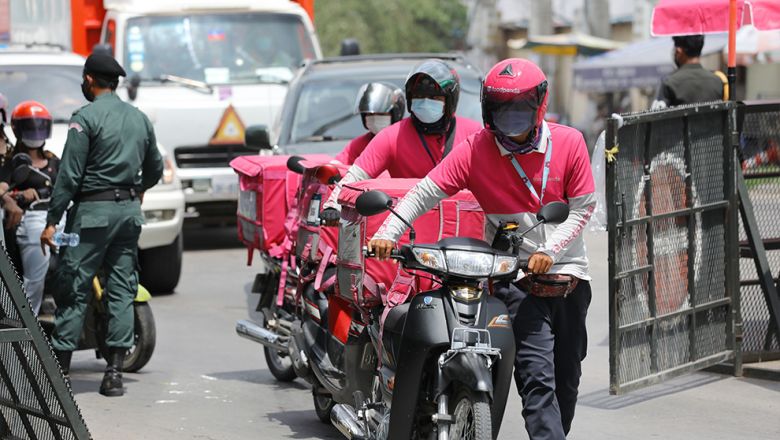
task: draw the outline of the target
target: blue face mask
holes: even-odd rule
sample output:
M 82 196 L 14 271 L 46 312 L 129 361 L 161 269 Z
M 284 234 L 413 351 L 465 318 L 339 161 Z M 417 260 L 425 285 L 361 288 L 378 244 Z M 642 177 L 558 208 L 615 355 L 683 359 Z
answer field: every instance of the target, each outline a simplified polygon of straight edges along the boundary
M 412 99 L 412 102 L 410 110 L 420 122 L 427 124 L 431 124 L 440 120 L 444 115 L 444 102 L 426 98 L 421 99 Z

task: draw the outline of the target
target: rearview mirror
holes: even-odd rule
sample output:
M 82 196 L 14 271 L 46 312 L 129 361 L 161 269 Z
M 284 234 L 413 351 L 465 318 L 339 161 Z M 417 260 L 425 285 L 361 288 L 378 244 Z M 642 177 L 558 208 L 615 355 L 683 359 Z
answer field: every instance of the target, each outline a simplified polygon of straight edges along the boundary
M 141 79 L 138 74 L 134 74 L 129 77 L 127 87 L 127 91 L 128 97 L 131 101 L 135 101 L 137 97 L 139 87 L 141 83 Z
M 325 164 L 318 167 L 316 172 L 316 176 L 319 181 L 323 184 L 328 184 L 326 185 L 334 184 L 339 181 L 341 177 L 339 169 L 335 166 L 331 164 Z
M 263 125 L 255 125 L 247 128 L 245 132 L 245 145 L 250 149 L 257 151 L 266 150 L 270 150 L 273 148 L 270 142 L 268 130 L 267 126 Z
M 569 215 L 569 207 L 566 203 L 560 202 L 552 202 L 543 206 L 537 215 L 537 220 L 546 223 L 561 223 L 567 219 Z
M 386 211 L 387 210 L 392 207 L 393 202 L 389 195 L 381 191 L 376 190 L 372 190 L 364 193 L 359 196 L 356 201 L 356 208 L 359 214 L 366 217 L 376 215 Z
M 100 43 L 94 45 L 92 49 L 92 53 L 95 54 L 107 55 L 113 57 L 114 55 L 114 51 L 112 45 L 108 43 Z
M 300 162 L 306 159 L 300 156 L 290 156 L 286 163 L 288 170 L 289 170 L 297 174 L 303 174 L 304 168 Z

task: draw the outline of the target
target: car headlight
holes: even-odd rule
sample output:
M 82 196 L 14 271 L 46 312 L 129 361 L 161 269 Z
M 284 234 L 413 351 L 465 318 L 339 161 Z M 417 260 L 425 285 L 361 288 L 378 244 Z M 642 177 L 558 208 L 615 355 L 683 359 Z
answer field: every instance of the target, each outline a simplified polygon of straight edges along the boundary
M 506 256 L 496 255 L 491 276 L 497 276 L 506 275 L 516 270 L 518 263 L 518 258 L 515 256 Z
M 447 269 L 442 251 L 438 250 L 421 248 L 413 248 L 413 253 L 417 261 L 424 266 L 441 271 L 446 271 Z
M 479 252 L 450 250 L 446 252 L 446 263 L 449 272 L 458 275 L 476 277 L 490 277 L 494 266 L 494 256 L 491 254 Z
M 174 183 L 175 173 L 175 169 L 171 160 L 166 155 L 163 158 L 164 167 L 163 172 L 161 179 L 161 184 L 168 185 Z

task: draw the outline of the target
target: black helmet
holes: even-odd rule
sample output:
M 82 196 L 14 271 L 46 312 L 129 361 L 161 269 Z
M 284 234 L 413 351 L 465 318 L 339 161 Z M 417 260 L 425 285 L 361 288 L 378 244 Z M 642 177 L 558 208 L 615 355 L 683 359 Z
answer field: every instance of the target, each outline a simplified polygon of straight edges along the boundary
M 390 114 L 391 118 L 391 124 L 398 122 L 403 118 L 405 110 L 405 103 L 403 93 L 400 89 L 388 83 L 376 82 L 363 84 L 359 92 L 355 112 L 360 114 L 364 127 L 366 126 L 365 115 L 375 113 Z
M 412 119 L 418 129 L 427 134 L 442 133 L 448 131 L 457 107 L 460 89 L 459 78 L 455 70 L 442 60 L 436 59 L 429 59 L 420 63 L 412 69 L 406 81 L 405 88 L 407 107 L 411 109 L 412 105 L 412 97 L 432 97 L 441 96 L 445 97 L 444 116 L 438 121 L 431 123 L 425 123 L 421 121 L 412 113 Z

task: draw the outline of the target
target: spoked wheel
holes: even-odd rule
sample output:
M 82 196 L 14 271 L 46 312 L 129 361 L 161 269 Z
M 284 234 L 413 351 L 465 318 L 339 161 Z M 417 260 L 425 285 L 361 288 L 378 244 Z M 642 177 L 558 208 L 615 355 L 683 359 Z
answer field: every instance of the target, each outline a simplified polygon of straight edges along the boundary
M 449 438 L 452 440 L 492 440 L 492 431 L 490 407 L 488 398 L 486 394 L 462 389 L 450 403 L 450 411 L 455 421 L 450 427 L 450 434 Z
M 322 422 L 326 424 L 331 424 L 331 412 L 336 403 L 329 394 L 325 394 L 316 390 L 320 387 L 316 383 L 312 389 L 313 401 L 317 417 Z

